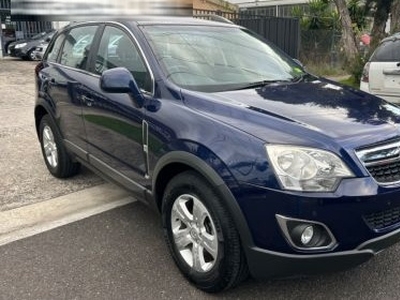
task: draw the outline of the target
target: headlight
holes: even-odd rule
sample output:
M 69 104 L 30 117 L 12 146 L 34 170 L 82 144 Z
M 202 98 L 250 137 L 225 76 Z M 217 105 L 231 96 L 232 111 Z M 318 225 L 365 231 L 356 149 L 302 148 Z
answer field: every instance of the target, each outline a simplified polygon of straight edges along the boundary
M 28 43 L 20 43 L 22 44 L 17 44 L 15 47 L 15 49 L 17 49 L 25 47 L 27 44 Z
M 350 177 L 354 177 L 354 175 L 341 160 L 341 159 L 334 154 L 327 151 L 312 148 L 278 145 L 266 145 L 268 155 L 278 179 L 284 189 L 288 190 L 314 192 L 327 192 L 334 191 L 342 178 Z

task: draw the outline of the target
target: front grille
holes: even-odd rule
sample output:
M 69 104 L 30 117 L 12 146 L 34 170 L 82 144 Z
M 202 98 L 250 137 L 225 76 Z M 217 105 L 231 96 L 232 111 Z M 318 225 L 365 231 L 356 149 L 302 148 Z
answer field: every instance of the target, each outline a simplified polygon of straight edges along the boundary
M 372 177 L 378 182 L 383 183 L 388 183 L 400 181 L 400 161 L 395 162 L 386 164 L 371 166 L 367 166 L 367 168 Z
M 385 184 L 395 183 L 400 182 L 400 141 L 392 142 L 387 143 L 356 151 L 357 155 L 361 161 L 365 166 L 370 174 L 378 183 Z
M 380 230 L 398 223 L 400 222 L 400 207 L 395 207 L 397 208 L 389 209 L 384 211 L 372 213 L 364 216 L 365 221 L 369 227 L 373 229 L 374 230 Z

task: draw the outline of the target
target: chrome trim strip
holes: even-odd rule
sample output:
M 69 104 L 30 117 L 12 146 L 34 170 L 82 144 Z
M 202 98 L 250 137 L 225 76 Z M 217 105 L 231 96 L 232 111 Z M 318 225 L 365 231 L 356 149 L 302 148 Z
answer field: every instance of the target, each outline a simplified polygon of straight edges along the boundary
M 93 26 L 94 25 L 99 25 L 97 26 L 103 25 L 107 26 L 107 24 L 116 25 L 123 29 L 128 35 L 132 37 L 141 54 L 143 58 L 150 75 L 152 82 L 152 91 L 148 91 L 141 89 L 141 91 L 147 94 L 152 96 L 154 99 L 155 91 L 155 78 L 147 58 L 145 55 L 143 50 L 138 41 L 129 28 L 122 24 L 118 22 L 114 21 L 101 22 L 95 21 L 90 21 L 86 23 L 79 23 L 75 26 L 72 24 L 64 29 L 60 30 L 60 32 L 65 32 L 75 28 L 84 26 L 89 25 Z M 79 71 L 88 75 L 99 78 L 101 77 L 100 75 L 93 73 L 89 71 L 64 65 L 60 63 L 56 62 L 47 61 L 45 62 L 64 67 L 75 71 Z
M 148 179 L 150 178 L 149 171 L 150 173 L 149 162 L 149 145 L 148 140 L 149 142 L 148 135 L 148 125 L 147 121 L 143 120 L 142 123 L 142 140 L 143 150 L 145 165 L 146 172 L 145 173 L 145 178 Z
M 369 154 L 376 152 L 387 150 L 388 150 L 392 148 L 399 150 L 396 156 L 400 158 L 400 141 L 396 141 L 398 142 L 393 142 L 389 144 L 387 144 L 380 146 L 366 149 L 358 151 L 356 151 L 356 154 L 361 161 L 365 164 L 375 164 L 375 162 L 369 162 L 364 160 L 364 157 Z M 383 160 L 385 160 L 385 158 L 383 158 L 376 161 L 379 162 Z M 387 159 L 392 159 L 392 157 L 388 157 Z
M 356 149 L 355 153 L 360 161 L 365 167 L 368 173 L 378 184 L 383 185 L 390 185 L 395 184 L 400 182 L 400 180 L 391 182 L 382 182 L 378 181 L 375 177 L 371 175 L 370 170 L 369 172 L 368 167 L 379 166 L 390 163 L 400 162 L 400 141 L 397 141 L 389 143 L 380 146 L 372 147 L 365 149 L 357 151 Z M 368 155 L 375 153 L 378 157 L 376 160 L 368 161 Z M 379 151 L 385 151 L 389 150 L 393 147 L 393 150 L 385 154 L 379 159 Z

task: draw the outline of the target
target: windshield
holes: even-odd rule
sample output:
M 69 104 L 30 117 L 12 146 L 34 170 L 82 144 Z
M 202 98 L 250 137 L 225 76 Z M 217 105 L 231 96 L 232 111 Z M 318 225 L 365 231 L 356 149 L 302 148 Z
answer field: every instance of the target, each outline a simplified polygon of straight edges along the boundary
M 294 81 L 306 74 L 293 60 L 274 47 L 267 44 L 243 29 L 230 27 L 190 26 L 148 26 L 143 28 L 155 54 L 167 78 L 179 86 L 188 89 L 207 92 L 225 91 L 255 86 L 262 83 L 285 81 Z
M 35 35 L 30 38 L 33 40 L 38 40 L 40 39 L 48 33 L 46 32 L 42 32 L 40 33 Z

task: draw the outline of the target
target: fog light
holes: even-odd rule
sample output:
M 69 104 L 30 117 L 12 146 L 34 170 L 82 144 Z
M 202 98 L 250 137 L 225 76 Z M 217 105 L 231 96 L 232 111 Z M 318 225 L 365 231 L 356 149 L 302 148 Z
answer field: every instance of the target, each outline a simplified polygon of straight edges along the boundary
M 312 239 L 314 235 L 314 230 L 313 226 L 307 226 L 303 231 L 301 235 L 301 241 L 303 245 L 305 245 L 309 244 Z
M 330 231 L 327 226 L 322 223 L 316 221 L 291 218 L 276 214 L 276 216 L 278 223 L 282 230 L 282 232 L 287 240 L 291 246 L 299 250 L 306 251 L 323 251 L 332 250 L 337 244 L 336 240 L 333 235 Z

